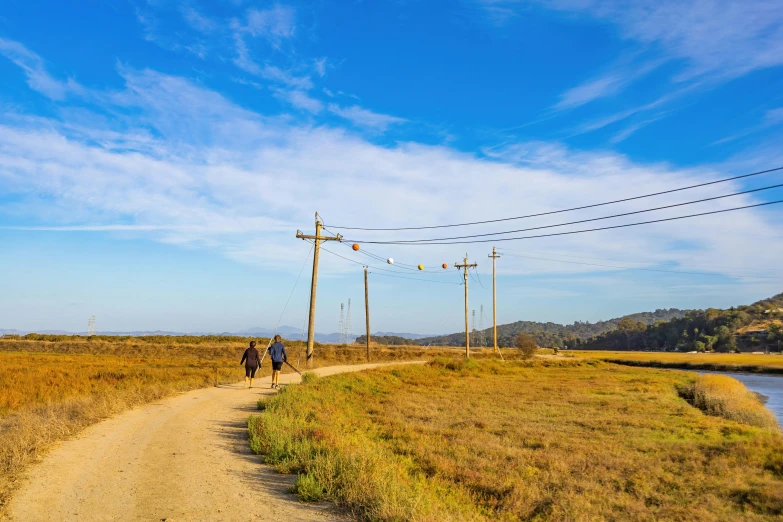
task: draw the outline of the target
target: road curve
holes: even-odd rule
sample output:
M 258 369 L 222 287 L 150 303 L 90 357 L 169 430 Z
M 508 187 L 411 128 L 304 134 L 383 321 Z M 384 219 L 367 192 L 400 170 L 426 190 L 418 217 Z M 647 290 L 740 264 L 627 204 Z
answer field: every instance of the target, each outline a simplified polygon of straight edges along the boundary
M 244 389 L 241 384 L 192 391 L 129 411 L 88 428 L 77 438 L 60 443 L 42 461 L 28 470 L 22 486 L 11 499 L 8 508 L 10 519 L 17 522 L 38 521 L 217 521 L 254 520 L 285 521 L 342 520 L 331 504 L 302 504 L 288 490 L 294 478 L 278 474 L 249 450 L 247 439 L 247 417 L 255 411 L 258 397 L 272 393 L 267 376 L 252 389 Z M 385 364 L 366 364 L 328 367 L 315 370 L 321 376 L 374 368 Z M 298 383 L 299 375 L 281 375 L 281 384 Z

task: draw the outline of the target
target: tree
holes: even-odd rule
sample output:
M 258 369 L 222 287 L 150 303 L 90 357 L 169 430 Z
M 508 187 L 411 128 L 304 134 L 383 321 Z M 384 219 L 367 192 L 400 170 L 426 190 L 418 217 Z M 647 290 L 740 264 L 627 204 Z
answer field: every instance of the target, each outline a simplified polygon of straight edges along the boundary
M 701 353 L 705 352 L 706 348 L 706 346 L 704 342 L 700 341 L 694 341 L 694 346 L 697 352 Z
M 534 339 L 530 335 L 523 333 L 519 333 L 515 338 L 515 346 L 521 350 L 522 354 L 525 359 L 532 357 L 535 353 L 538 347 Z

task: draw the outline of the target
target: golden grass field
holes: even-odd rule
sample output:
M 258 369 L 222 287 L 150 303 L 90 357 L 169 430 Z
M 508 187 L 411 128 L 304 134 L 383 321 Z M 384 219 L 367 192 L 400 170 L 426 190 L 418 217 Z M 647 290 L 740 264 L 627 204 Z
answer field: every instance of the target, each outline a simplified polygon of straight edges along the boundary
M 695 353 L 661 352 L 598 351 L 589 351 L 569 350 L 563 353 L 578 357 L 596 358 L 614 362 L 623 362 L 638 363 L 639 365 L 699 370 L 730 371 L 740 371 L 783 374 L 783 355 L 773 354 L 768 355 L 743 353 L 739 354 L 729 353 Z
M 250 339 L 222 337 L 160 337 L 132 338 L 61 336 L 40 336 L 40 339 L 0 339 L 0 512 L 22 469 L 37 458 L 54 442 L 74 435 L 87 426 L 127 409 L 180 392 L 221 383 L 242 381 L 245 371 L 238 363 Z M 316 345 L 313 367 L 367 362 L 364 347 Z M 372 361 L 405 360 L 455 353 L 459 350 L 420 347 L 398 348 L 372 347 Z M 300 358 L 304 367 L 304 343 L 286 341 L 290 362 L 295 365 Z M 266 360 L 258 377 L 269 376 L 271 368 Z M 262 350 L 268 340 L 258 339 Z M 285 366 L 283 373 L 293 372 Z
M 259 403 L 262 412 L 248 421 L 252 447 L 281 472 L 298 474 L 296 490 L 303 500 L 329 499 L 338 503 L 358 519 L 387 521 L 504 520 L 783 520 L 783 438 L 777 428 L 764 427 L 763 406 L 745 390 L 737 395 L 748 403 L 732 403 L 737 381 L 698 382 L 692 373 L 630 367 L 568 357 L 521 362 L 437 360 L 427 366 L 411 366 L 321 378 L 308 377 L 304 383 Z M 731 410 L 741 422 L 717 416 Z

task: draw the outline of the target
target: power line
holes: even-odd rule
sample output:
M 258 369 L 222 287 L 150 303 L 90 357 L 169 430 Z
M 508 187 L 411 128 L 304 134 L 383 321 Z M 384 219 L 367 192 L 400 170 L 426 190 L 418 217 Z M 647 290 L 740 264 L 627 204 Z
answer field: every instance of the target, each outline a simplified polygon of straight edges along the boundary
M 471 238 L 503 235 L 507 234 L 552 228 L 597 221 L 639 214 L 684 206 L 741 195 L 783 187 L 783 183 L 780 184 L 754 189 L 734 193 L 691 201 L 668 205 L 647 209 L 599 217 L 548 225 L 498 232 L 448 237 L 399 241 L 397 244 L 426 243 L 434 241 L 446 241 Z
M 413 243 L 409 241 L 364 241 L 364 243 L 371 244 L 406 244 L 412 246 L 435 245 L 467 244 L 508 241 L 568 235 L 598 231 L 623 228 L 656 223 L 672 221 L 702 216 L 711 215 L 746 209 L 759 207 L 783 203 L 783 199 L 762 203 L 687 215 L 626 224 L 563 232 L 506 238 L 498 238 L 479 240 L 457 241 L 440 242 L 436 241 L 427 243 Z
M 718 276 L 726 277 L 726 274 L 704 272 L 682 271 L 637 267 L 633 267 L 610 265 L 572 261 L 556 259 L 526 256 L 504 252 L 504 256 L 546 261 L 553 261 L 562 263 L 582 265 L 607 268 L 612 268 L 626 270 L 631 270 L 657 272 L 678 274 L 691 275 Z M 728 277 L 737 277 L 763 279 L 781 280 L 783 277 L 756 276 L 736 274 L 729 274 Z
M 383 275 L 387 277 L 394 277 L 413 280 L 420 281 L 424 281 L 448 284 L 455 284 L 459 285 L 461 283 L 457 283 L 445 281 L 440 281 L 416 278 L 405 277 L 397 276 L 393 276 L 385 274 L 375 274 L 378 275 Z M 361 262 L 351 259 L 331 251 L 321 246 L 320 250 L 324 251 L 343 259 L 353 263 L 365 266 L 365 264 Z M 375 267 L 371 265 L 366 265 L 375 270 L 378 270 L 386 272 L 396 273 L 400 273 L 402 272 L 390 270 L 379 267 Z M 309 242 L 309 240 L 304 240 Z
M 395 261 L 394 266 L 401 269 L 416 272 L 438 273 L 442 272 L 439 270 L 431 270 L 429 269 L 419 270 L 417 266 Z M 365 249 L 360 249 L 358 252 L 374 260 L 387 263 L 389 258 L 386 258 L 368 251 Z M 353 247 L 347 243 L 342 242 L 340 243 L 350 249 Z M 331 233 L 335 233 L 325 227 L 323 229 Z
M 717 180 L 664 191 L 626 198 L 600 203 L 547 212 L 526 215 L 506 218 L 452 224 L 414 227 L 378 228 L 356 227 L 338 226 L 330 225 L 334 228 L 345 230 L 386 231 L 418 230 L 457 227 L 516 220 L 581 210 L 641 199 L 661 195 L 727 182 L 777 171 L 783 170 L 783 166 L 774 168 Z

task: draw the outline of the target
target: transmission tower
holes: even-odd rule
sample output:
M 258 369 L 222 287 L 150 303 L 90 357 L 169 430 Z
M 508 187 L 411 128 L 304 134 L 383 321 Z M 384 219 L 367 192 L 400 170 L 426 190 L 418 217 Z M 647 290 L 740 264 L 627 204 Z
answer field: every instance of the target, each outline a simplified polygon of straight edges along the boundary
M 353 342 L 352 328 L 351 319 L 351 300 L 349 297 L 348 302 L 347 313 L 346 317 L 345 328 L 346 345 Z
M 96 320 L 95 316 L 92 316 L 88 318 L 87 336 L 92 336 L 96 334 Z
M 479 322 L 478 330 L 479 334 L 479 346 L 485 346 L 484 337 L 484 328 L 483 324 L 484 312 L 483 303 L 480 307 Z
M 345 332 L 344 309 L 344 305 L 345 304 L 341 303 L 340 310 L 340 314 L 338 328 L 338 344 L 345 344 Z

